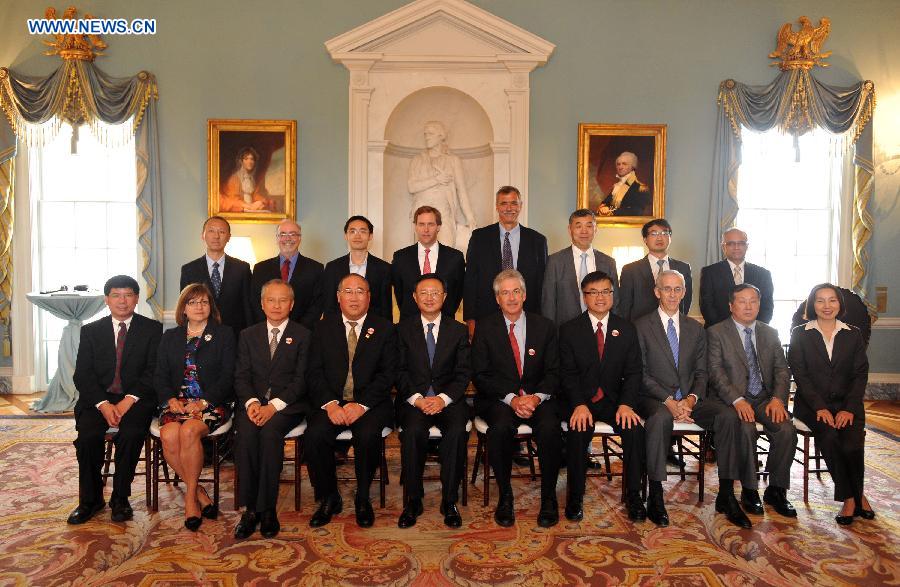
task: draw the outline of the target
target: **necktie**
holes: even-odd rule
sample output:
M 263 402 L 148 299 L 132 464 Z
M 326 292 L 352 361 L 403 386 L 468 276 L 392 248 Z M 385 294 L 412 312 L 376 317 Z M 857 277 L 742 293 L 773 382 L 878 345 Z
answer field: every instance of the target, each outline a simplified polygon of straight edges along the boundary
M 761 392 L 763 388 L 760 369 L 751 335 L 753 331 L 748 327 L 744 327 L 745 336 L 744 345 L 749 371 L 749 376 L 747 390 L 748 394 L 752 397 L 758 396 Z
M 654 277 L 658 277 L 659 273 L 664 270 L 665 259 L 658 259 L 656 262 L 658 266 L 658 268 L 656 272 Z
M 280 332 L 278 328 L 271 328 L 271 337 L 269 345 L 270 354 L 270 358 L 274 357 L 277 348 L 278 342 L 278 333 Z
M 522 362 L 519 344 L 514 332 L 515 328 L 515 323 L 511 323 L 509 327 L 509 339 L 519 377 L 521 378 L 523 373 Z M 520 389 L 520 395 L 524 395 L 524 391 Z
M 353 401 L 353 393 L 354 389 L 353 374 L 352 370 L 354 357 L 358 342 L 358 338 L 355 329 L 358 323 L 353 321 L 346 322 L 351 328 L 347 339 L 349 363 L 347 377 L 343 391 L 342 399 L 345 401 Z
M 214 262 L 210 280 L 213 289 L 214 297 L 218 298 L 220 293 L 222 284 L 220 271 L 219 270 L 219 262 Z
M 290 259 L 285 259 L 281 267 L 281 277 L 283 281 L 287 282 L 289 281 L 290 267 Z
M 428 330 L 426 336 L 426 345 L 429 361 L 429 365 L 433 366 L 434 357 L 436 348 L 436 342 L 433 331 L 435 324 L 433 323 L 427 324 Z M 433 386 L 429 386 L 426 396 L 431 397 L 435 395 Z
M 123 352 L 127 335 L 127 328 L 125 322 L 120 321 L 116 341 L 116 364 L 113 382 L 108 389 L 108 393 L 120 395 L 124 393 L 122 388 L 121 377 L 121 369 L 123 356 Z
M 669 318 L 667 328 L 667 336 L 670 347 L 676 368 L 678 368 L 679 360 L 679 343 L 677 333 L 674 324 L 673 318 Z M 674 399 L 679 402 L 682 398 L 682 391 L 680 388 L 675 391 Z
M 742 268 L 739 266 L 735 266 L 733 273 L 734 281 L 735 285 L 739 285 L 744 282 Z
M 506 231 L 503 245 L 502 256 L 501 270 L 514 269 L 513 263 L 513 259 L 510 240 L 510 233 Z
M 587 252 L 581 252 L 581 261 L 578 278 L 578 286 L 580 290 L 581 283 L 588 271 L 587 264 Z M 580 303 L 582 312 L 586 310 L 586 305 L 584 301 L 584 296 L 580 294 L 579 299 Z
M 599 358 L 602 360 L 604 354 L 605 344 L 605 336 L 603 331 L 602 322 L 598 322 L 596 333 L 598 354 Z M 602 388 L 598 387 L 597 391 L 591 399 L 592 403 L 597 403 L 605 396 Z
M 422 274 L 428 274 L 432 273 L 432 271 L 429 257 L 430 249 L 426 248 L 425 251 L 425 256 L 423 266 Z

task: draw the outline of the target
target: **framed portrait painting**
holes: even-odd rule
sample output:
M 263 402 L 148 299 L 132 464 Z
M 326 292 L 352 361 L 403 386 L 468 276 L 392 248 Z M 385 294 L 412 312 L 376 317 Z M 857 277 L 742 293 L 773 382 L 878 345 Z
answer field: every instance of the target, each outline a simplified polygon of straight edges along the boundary
M 208 123 L 208 212 L 210 216 L 219 215 L 233 222 L 262 223 L 276 223 L 286 218 L 296 218 L 296 120 L 257 120 L 211 119 Z
M 665 192 L 666 124 L 604 124 L 580 123 L 578 146 L 578 207 L 595 211 L 598 225 L 621 226 L 641 226 L 650 219 L 664 216 Z

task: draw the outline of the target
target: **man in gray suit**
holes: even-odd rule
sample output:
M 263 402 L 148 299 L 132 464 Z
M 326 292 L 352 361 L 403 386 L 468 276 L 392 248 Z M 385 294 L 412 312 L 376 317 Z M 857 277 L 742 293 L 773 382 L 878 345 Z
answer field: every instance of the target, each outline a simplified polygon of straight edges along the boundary
M 638 412 L 645 420 L 647 472 L 649 479 L 649 491 L 647 505 L 648 518 L 659 526 L 667 526 L 669 522 L 663 499 L 662 483 L 666 478 L 666 464 L 674 423 L 694 423 L 714 431 L 719 447 L 717 454 L 720 472 L 728 470 L 737 459 L 737 439 L 740 428 L 740 422 L 736 412 L 715 398 L 711 402 L 707 398 L 707 348 L 705 331 L 699 323 L 680 312 L 680 304 L 686 293 L 684 276 L 676 270 L 663 270 L 657 277 L 654 292 L 659 301 L 658 311 L 642 316 L 635 323 L 642 354 L 643 374 L 637 405 Z
M 767 465 L 769 483 L 763 499 L 780 514 L 789 517 L 796 517 L 796 511 L 785 495 L 790 483 L 790 470 L 797 443 L 796 432 L 786 408 L 790 378 L 790 373 L 776 329 L 756 320 L 760 309 L 760 290 L 752 285 L 745 283 L 733 287 L 729 303 L 731 317 L 707 329 L 709 379 L 713 390 L 722 402 L 733 407 L 742 422 L 738 437 L 739 459 L 737 470 L 725 472 L 720 470 L 720 482 L 723 486 L 728 479 L 740 478 L 742 486 L 741 505 L 752 514 L 763 514 L 763 506 L 759 499 L 756 466 L 756 422 L 762 425 L 770 443 Z M 721 489 L 715 504 L 717 511 L 732 514 Z
M 596 233 L 595 213 L 587 209 L 578 209 L 570 215 L 568 229 L 573 244 L 549 256 L 544 274 L 541 313 L 559 326 L 578 316 L 586 309 L 580 286 L 581 281 L 586 274 L 600 270 L 610 276 L 614 291 L 618 291 L 618 282 L 616 261 L 611 257 L 591 247 Z M 618 295 L 614 294 L 614 299 L 618 300 Z

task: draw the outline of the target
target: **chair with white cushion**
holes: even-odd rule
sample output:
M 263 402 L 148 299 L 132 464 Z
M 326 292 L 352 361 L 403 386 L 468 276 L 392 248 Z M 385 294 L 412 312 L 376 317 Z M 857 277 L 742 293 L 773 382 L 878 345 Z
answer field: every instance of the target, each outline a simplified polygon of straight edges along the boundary
M 467 506 L 467 485 L 466 481 L 468 477 L 468 447 L 463 453 L 463 461 L 464 469 L 461 476 L 462 482 L 461 495 L 462 505 Z M 442 434 L 440 430 L 436 425 L 429 428 L 429 442 L 438 442 L 442 439 Z M 407 504 L 407 488 L 401 473 L 400 483 L 403 487 L 403 503 Z M 440 475 L 423 475 L 423 481 L 440 481 Z M 472 421 L 468 420 L 465 429 L 467 434 L 471 432 L 472 426 Z M 402 426 L 398 428 L 398 433 L 402 433 Z

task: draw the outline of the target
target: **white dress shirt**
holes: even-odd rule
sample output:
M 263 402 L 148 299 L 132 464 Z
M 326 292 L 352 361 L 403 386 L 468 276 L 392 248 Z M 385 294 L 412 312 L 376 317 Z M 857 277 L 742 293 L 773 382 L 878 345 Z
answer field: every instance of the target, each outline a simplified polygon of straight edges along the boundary
M 429 322 L 424 316 L 420 316 L 422 322 L 424 335 L 427 337 L 429 323 L 434 324 L 432 331 L 436 345 L 439 338 L 440 325 L 442 317 L 440 313 L 433 321 Z M 410 405 L 414 406 L 417 400 L 424 396 L 420 393 L 415 393 L 407 400 Z M 444 401 L 446 407 L 452 403 L 452 399 L 445 393 L 435 394 Z
M 117 345 L 118 341 L 118 335 L 120 322 L 125 322 L 126 333 L 130 330 L 130 326 L 134 315 L 133 313 L 130 317 L 123 321 L 112 318 L 112 322 L 114 341 Z M 136 404 L 140 399 L 139 397 L 133 394 L 126 394 L 124 396 L 131 397 Z M 94 405 L 97 409 L 103 404 L 108 402 L 107 400 L 103 400 Z
M 665 270 L 670 270 L 669 258 L 668 254 L 660 259 L 664 261 L 662 268 L 658 264 L 659 258 L 651 254 L 648 254 L 647 259 L 650 265 L 652 274 L 655 282 L 655 280 L 658 276 L 660 269 Z
M 226 258 L 224 253 L 220 259 L 213 259 L 207 254 L 205 258 L 210 279 L 212 278 L 213 269 L 213 265 L 218 262 L 218 266 L 220 274 L 220 280 L 224 274 L 224 269 Z
M 831 337 L 829 339 L 819 326 L 817 319 L 813 319 L 805 325 L 804 330 L 817 330 L 821 335 L 823 339 L 829 359 L 830 361 L 832 358 L 834 340 L 837 334 L 841 330 L 851 330 L 851 328 L 845 323 L 840 320 L 836 320 L 835 330 L 832 333 Z
M 439 251 L 439 242 L 435 241 L 429 248 L 429 260 L 430 268 L 432 273 L 436 272 L 437 262 Z M 424 273 L 425 251 L 425 246 L 422 245 L 421 242 L 417 242 L 417 252 L 420 275 Z
M 364 277 L 366 276 L 367 263 L 368 259 L 368 252 L 367 252 L 362 263 L 360 264 L 354 264 L 352 260 L 352 253 L 350 253 L 349 260 L 349 273 L 354 273 Z
M 735 268 L 740 268 L 742 280 L 741 283 L 746 282 L 745 265 L 747 264 L 743 261 L 738 264 L 733 263 L 731 260 L 727 260 L 731 271 L 732 277 L 734 279 Z
M 573 243 L 572 248 L 574 264 L 576 279 L 580 278 L 579 277 L 581 266 L 581 257 L 582 253 L 587 253 L 586 261 L 587 273 L 590 273 L 596 271 L 596 259 L 593 248 L 583 251 L 575 245 Z M 578 284 L 580 286 L 580 280 Z

